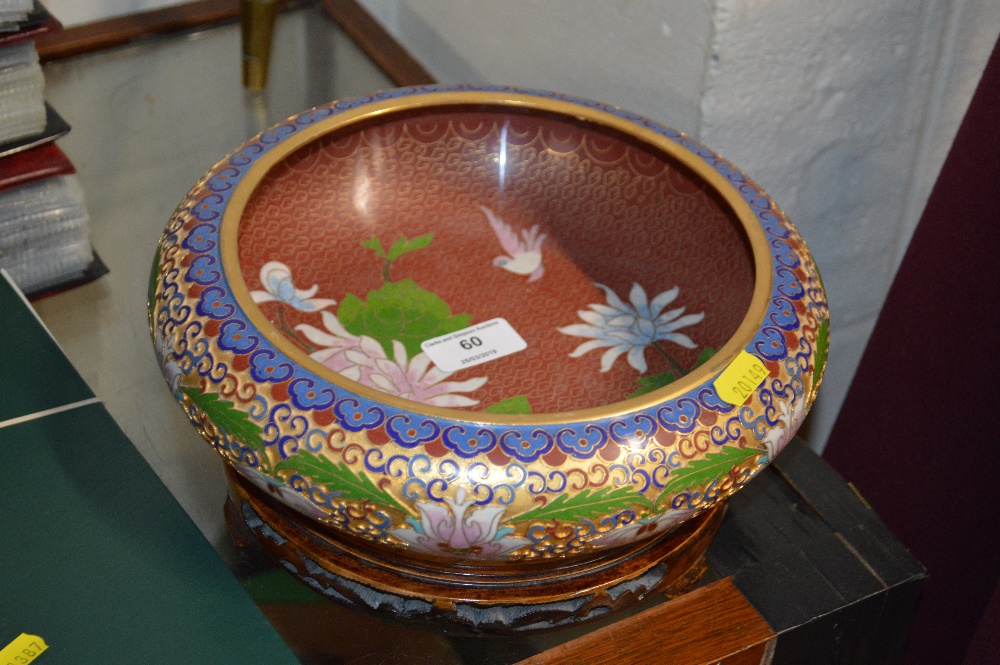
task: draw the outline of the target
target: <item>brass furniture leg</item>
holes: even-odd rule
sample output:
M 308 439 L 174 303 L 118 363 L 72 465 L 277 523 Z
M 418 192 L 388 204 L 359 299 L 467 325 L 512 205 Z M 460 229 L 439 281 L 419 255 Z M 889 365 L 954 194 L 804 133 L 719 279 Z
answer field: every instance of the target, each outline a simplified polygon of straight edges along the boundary
M 278 6 L 277 0 L 240 0 L 240 14 L 242 41 L 242 85 L 249 90 L 263 90 L 266 86 L 273 32 Z

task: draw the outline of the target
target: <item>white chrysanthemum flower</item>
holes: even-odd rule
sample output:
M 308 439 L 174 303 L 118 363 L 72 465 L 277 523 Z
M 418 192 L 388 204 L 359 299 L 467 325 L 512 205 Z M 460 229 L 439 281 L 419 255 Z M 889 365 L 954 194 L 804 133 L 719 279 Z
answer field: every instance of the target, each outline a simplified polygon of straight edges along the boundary
M 646 348 L 658 341 L 669 341 L 687 348 L 695 348 L 695 344 L 687 335 L 676 331 L 682 328 L 698 323 L 704 319 L 704 312 L 684 315 L 685 307 L 663 310 L 678 297 L 680 287 L 675 287 L 659 294 L 649 302 L 645 290 L 635 282 L 629 296 L 631 304 L 627 304 L 609 288 L 600 284 L 594 284 L 605 292 L 607 304 L 591 304 L 589 310 L 582 310 L 577 313 L 586 323 L 557 328 L 563 334 L 589 338 L 571 353 L 570 357 L 579 357 L 596 348 L 611 347 L 601 356 L 601 372 L 609 371 L 619 356 L 626 353 L 628 363 L 641 374 L 646 372 L 648 367 L 644 355 Z

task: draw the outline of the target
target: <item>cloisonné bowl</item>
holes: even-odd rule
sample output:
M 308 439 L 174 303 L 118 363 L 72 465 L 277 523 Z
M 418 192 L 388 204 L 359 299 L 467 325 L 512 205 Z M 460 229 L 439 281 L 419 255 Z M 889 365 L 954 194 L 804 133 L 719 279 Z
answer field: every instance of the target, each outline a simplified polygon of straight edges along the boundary
M 200 431 L 232 468 L 307 521 L 402 557 L 467 566 L 563 559 L 646 542 L 727 498 L 776 456 L 798 428 L 821 383 L 827 348 L 828 309 L 820 278 L 803 240 L 772 200 L 733 165 L 691 139 L 660 124 L 610 106 L 555 94 L 500 87 L 438 86 L 395 90 L 309 110 L 255 137 L 215 166 L 181 203 L 160 240 L 150 283 L 150 320 L 159 361 L 171 390 Z

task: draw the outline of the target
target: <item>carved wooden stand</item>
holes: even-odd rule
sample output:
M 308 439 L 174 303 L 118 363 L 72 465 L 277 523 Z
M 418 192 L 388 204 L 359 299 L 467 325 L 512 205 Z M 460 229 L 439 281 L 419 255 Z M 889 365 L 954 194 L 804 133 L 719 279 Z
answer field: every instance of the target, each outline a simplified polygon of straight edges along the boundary
M 447 568 L 433 561 L 404 557 L 364 541 L 349 538 L 300 517 L 226 467 L 230 495 L 225 507 L 226 520 L 237 544 L 244 546 L 256 541 L 269 556 L 314 590 L 350 606 L 371 611 L 387 612 L 399 618 L 436 620 L 481 632 L 505 632 L 541 630 L 597 618 L 637 603 L 656 591 L 672 597 L 688 591 L 705 573 L 704 554 L 721 522 L 725 510 L 721 505 L 680 526 L 677 530 L 658 539 L 569 562 L 546 560 L 515 565 Z

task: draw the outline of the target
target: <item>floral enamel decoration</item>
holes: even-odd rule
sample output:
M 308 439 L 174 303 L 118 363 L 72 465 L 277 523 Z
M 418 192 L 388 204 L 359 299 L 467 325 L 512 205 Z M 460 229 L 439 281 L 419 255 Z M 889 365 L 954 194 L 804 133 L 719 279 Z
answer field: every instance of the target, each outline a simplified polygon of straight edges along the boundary
M 160 328 L 156 328 L 154 335 L 154 351 L 164 377 L 172 393 L 176 393 L 178 389 L 180 379 L 183 374 L 181 367 L 172 355 L 171 344 L 165 339 Z
M 319 349 L 309 356 L 349 379 L 370 385 L 370 375 L 378 358 L 385 358 L 384 349 L 378 341 L 368 336 L 353 335 L 346 330 L 334 314 L 324 311 L 321 315 L 325 331 L 308 324 L 299 324 L 295 329 Z
M 339 108 L 302 117 L 218 167 L 179 209 L 161 242 L 150 283 L 150 322 L 159 363 L 191 422 L 229 463 L 240 467 L 239 486 L 255 485 L 302 516 L 409 556 L 470 563 L 561 559 L 665 536 L 680 522 L 698 517 L 741 486 L 786 446 L 813 400 L 825 366 L 828 315 L 821 283 L 801 239 L 766 195 L 727 162 L 668 130 L 644 125 L 642 136 L 605 150 L 609 135 L 590 131 L 609 111 L 583 105 L 564 122 L 572 132 L 528 131 L 509 145 L 525 155 L 544 154 L 545 145 L 617 161 L 589 161 L 587 168 L 636 182 L 691 179 L 696 186 L 649 189 L 652 195 L 701 201 L 696 217 L 720 227 L 698 226 L 712 242 L 699 242 L 695 271 L 665 261 L 670 252 L 635 251 L 633 224 L 662 224 L 639 210 L 625 219 L 571 212 L 591 210 L 587 179 L 557 188 L 563 200 L 582 203 L 559 210 L 545 193 L 462 186 L 443 212 L 414 196 L 406 215 L 375 216 L 345 233 L 315 234 L 326 220 L 339 231 L 351 223 L 354 202 L 337 185 L 336 210 L 323 208 L 311 225 L 300 223 L 303 210 L 246 185 L 237 198 L 221 184 L 257 173 L 244 164 L 297 164 L 299 146 L 285 151 L 285 133 L 336 120 Z M 497 316 L 515 323 L 531 351 L 508 361 L 444 372 L 420 347 L 430 339 L 460 336 Z M 421 151 L 442 132 L 483 150 L 467 151 L 459 161 L 494 156 L 498 131 L 492 112 L 482 123 L 439 122 L 441 132 L 427 133 L 400 114 L 401 137 Z M 720 399 L 709 374 L 729 365 L 737 348 L 758 357 L 770 374 L 739 406 Z M 359 149 L 397 158 L 396 147 L 375 141 L 374 123 L 359 128 Z M 575 252 L 572 243 L 585 230 L 602 233 L 601 254 Z M 354 147 L 343 153 L 323 152 L 321 166 L 352 163 Z M 689 170 L 672 172 L 673 162 L 644 161 L 663 152 L 678 158 Z M 577 398 L 559 378 L 585 373 Z M 722 208 L 706 185 L 725 184 Z M 270 228 L 281 243 L 256 242 Z M 658 389 L 688 374 L 676 392 Z M 559 111 L 545 116 L 544 128 L 558 123 Z M 715 353 L 710 371 L 693 371 Z M 623 261 L 604 260 L 604 246 Z M 725 261 L 734 250 L 740 272 Z M 617 115 L 615 136 L 629 118 Z M 302 192 L 319 191 L 303 178 Z M 325 169 L 314 179 L 327 187 Z M 640 150 L 652 136 L 654 151 Z M 475 412 L 446 411 L 479 405 Z
M 499 506 L 490 506 L 469 510 L 475 503 L 475 498 L 468 498 L 465 488 L 459 488 L 454 499 L 445 496 L 443 503 L 427 502 L 417 502 L 416 506 L 420 514 L 420 522 L 412 518 L 406 519 L 410 527 L 391 530 L 387 532 L 417 550 L 433 554 L 467 554 L 485 558 L 499 557 L 530 544 L 529 539 L 511 535 L 513 531 L 511 527 L 499 528 L 506 508 Z
M 487 382 L 487 377 L 477 377 L 460 381 L 447 381 L 453 372 L 446 372 L 433 365 L 430 358 L 418 348 L 419 342 L 436 332 L 456 330 L 467 325 L 468 315 L 451 315 L 448 307 L 434 294 L 423 289 L 409 279 L 394 281 L 391 274 L 392 263 L 402 255 L 425 248 L 433 239 L 433 233 L 410 239 L 400 238 L 386 250 L 377 237 L 361 243 L 382 260 L 383 286 L 368 293 L 367 302 L 350 293 L 345 295 L 338 313 L 345 313 L 351 325 L 346 325 L 337 314 L 325 309 L 337 303 L 332 299 L 315 298 L 316 286 L 304 291 L 295 289 L 291 268 L 279 261 L 269 261 L 261 268 L 260 277 L 265 290 L 250 291 L 256 303 L 276 302 L 279 328 L 309 353 L 310 357 L 347 378 L 388 394 L 424 404 L 445 407 L 466 407 L 478 405 L 479 401 L 463 394 L 476 390 Z M 286 303 L 303 312 L 319 314 L 323 329 L 307 323 L 289 327 L 282 308 Z M 423 309 L 440 312 L 442 304 L 447 314 L 446 318 L 427 316 Z M 435 327 L 427 329 L 414 329 L 414 322 L 428 321 Z M 386 316 L 386 311 L 399 313 L 398 323 Z M 378 316 L 368 316 L 367 309 L 378 310 Z
M 422 351 L 408 360 L 406 347 L 398 341 L 393 341 L 393 357 L 389 358 L 379 342 L 368 336 L 356 336 L 347 332 L 333 314 L 324 311 L 323 320 L 326 332 L 303 323 L 295 328 L 312 342 L 324 348 L 312 353 L 311 357 L 350 379 L 389 394 L 424 404 L 447 407 L 475 406 L 479 401 L 456 393 L 472 392 L 487 382 L 487 377 L 479 377 L 458 382 L 446 381 L 451 375 L 432 365 L 429 357 Z
M 328 299 L 314 298 L 319 286 L 315 285 L 305 290 L 299 290 L 294 286 L 291 271 L 287 265 L 278 261 L 271 261 L 264 264 L 260 270 L 260 279 L 265 290 L 254 290 L 249 293 L 255 303 L 261 303 L 274 301 L 287 304 L 302 312 L 315 312 L 336 304 L 335 300 Z
M 628 364 L 642 375 L 648 370 L 645 354 L 646 349 L 652 347 L 662 354 L 681 375 L 684 371 L 676 360 L 657 342 L 668 341 L 689 349 L 697 347 L 689 336 L 678 331 L 703 320 L 704 312 L 684 315 L 685 307 L 663 311 L 667 306 L 676 300 L 680 287 L 675 287 L 659 294 L 650 302 L 643 287 L 634 282 L 629 297 L 631 303 L 626 303 L 606 285 L 594 284 L 606 294 L 607 304 L 597 303 L 589 305 L 589 310 L 580 310 L 577 315 L 586 322 L 558 328 L 561 333 L 590 339 L 577 347 L 569 356 L 579 357 L 594 349 L 608 348 L 601 357 L 601 372 L 607 372 L 621 355 L 626 354 Z
M 444 380 L 452 375 L 431 364 L 431 360 L 427 354 L 422 352 L 408 360 L 405 347 L 400 342 L 393 342 L 394 355 L 392 359 L 384 358 L 376 361 L 376 369 L 371 375 L 371 384 L 387 393 L 424 404 L 446 407 L 460 407 L 477 405 L 478 401 L 455 393 L 472 392 L 487 382 L 487 377 L 479 377 L 458 382 Z
M 766 434 L 762 441 L 767 451 L 768 461 L 772 461 L 789 442 L 799 428 L 806 414 L 805 406 L 805 399 L 798 397 L 791 400 L 778 402 L 778 406 L 781 413 L 778 417 L 779 423 Z
M 493 265 L 518 275 L 529 275 L 528 283 L 539 280 L 544 274 L 543 258 L 541 248 L 543 243 L 547 236 L 543 233 L 539 233 L 539 225 L 535 224 L 529 230 L 522 230 L 519 234 L 509 225 L 496 215 L 488 207 L 480 207 L 506 254 L 496 257 L 493 261 Z

